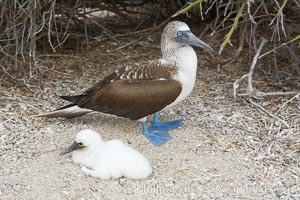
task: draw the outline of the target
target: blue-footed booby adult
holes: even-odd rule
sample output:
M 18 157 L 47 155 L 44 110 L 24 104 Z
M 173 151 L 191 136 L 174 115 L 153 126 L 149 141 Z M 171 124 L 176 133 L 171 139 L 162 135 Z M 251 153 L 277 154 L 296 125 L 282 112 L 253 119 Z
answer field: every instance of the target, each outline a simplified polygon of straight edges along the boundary
M 63 99 L 73 103 L 49 113 L 43 114 L 38 116 L 51 118 L 62 117 L 71 118 L 81 116 L 94 111 L 100 112 L 141 121 L 144 135 L 155 145 L 160 145 L 168 141 L 171 137 L 167 131 L 174 129 L 182 124 L 182 120 L 177 120 L 165 122 L 159 122 L 157 112 L 175 105 L 185 99 L 192 91 L 195 85 L 197 65 L 197 56 L 191 45 L 203 48 L 211 54 L 214 50 L 208 45 L 199 39 L 191 32 L 189 27 L 183 22 L 178 21 L 174 21 L 167 24 L 162 33 L 161 38 L 161 47 L 162 57 L 161 59 L 148 62 L 138 65 L 128 66 L 121 68 L 115 71 L 86 91 L 79 95 L 73 96 L 59 96 Z M 148 127 L 146 125 L 146 117 L 154 113 L 154 123 Z

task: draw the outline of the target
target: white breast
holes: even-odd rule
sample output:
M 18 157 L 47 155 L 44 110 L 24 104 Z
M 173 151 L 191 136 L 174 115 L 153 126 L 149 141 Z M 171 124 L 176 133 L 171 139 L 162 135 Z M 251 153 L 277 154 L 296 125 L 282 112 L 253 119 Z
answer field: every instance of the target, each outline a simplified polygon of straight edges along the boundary
M 197 57 L 195 52 L 192 47 L 188 46 L 187 46 L 183 48 L 182 48 L 176 52 L 176 65 L 178 68 L 178 75 L 174 77 L 174 79 L 180 82 L 182 86 L 182 90 L 180 94 L 174 102 L 166 107 L 164 109 L 169 108 L 177 104 L 189 96 L 193 89 L 195 84 L 197 67 Z

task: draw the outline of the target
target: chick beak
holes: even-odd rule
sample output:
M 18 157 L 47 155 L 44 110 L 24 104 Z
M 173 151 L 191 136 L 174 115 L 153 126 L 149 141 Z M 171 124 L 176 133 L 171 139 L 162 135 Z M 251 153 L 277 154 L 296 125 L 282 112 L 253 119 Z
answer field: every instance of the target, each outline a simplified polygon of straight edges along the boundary
M 80 143 L 78 143 L 75 141 L 74 140 L 73 144 L 63 151 L 60 155 L 64 155 L 68 153 L 70 153 L 74 151 L 78 150 L 82 148 L 80 145 Z

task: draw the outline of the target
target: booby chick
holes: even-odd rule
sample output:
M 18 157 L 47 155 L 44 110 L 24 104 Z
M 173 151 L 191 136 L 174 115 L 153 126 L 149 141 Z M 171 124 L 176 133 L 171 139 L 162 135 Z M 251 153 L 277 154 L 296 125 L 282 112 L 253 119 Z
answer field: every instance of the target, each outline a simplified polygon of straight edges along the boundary
M 72 103 L 52 112 L 40 115 L 39 116 L 51 118 L 62 117 L 71 118 L 81 116 L 91 112 L 96 111 L 116 116 L 128 118 L 142 122 L 142 129 L 144 134 L 150 141 L 156 145 L 161 145 L 170 139 L 171 137 L 168 131 L 175 129 L 182 124 L 182 120 L 178 120 L 163 122 L 159 122 L 157 112 L 171 107 L 177 104 L 189 96 L 194 87 L 196 78 L 197 62 L 197 56 L 190 44 L 201 48 L 212 54 L 213 49 L 208 45 L 199 39 L 191 32 L 189 27 L 183 22 L 178 21 L 174 21 L 167 24 L 162 33 L 161 38 L 161 46 L 162 58 L 158 60 L 149 61 L 142 64 L 123 67 L 115 71 L 86 91 L 79 95 L 73 96 L 61 96 L 62 99 L 72 102 Z M 154 114 L 154 123 L 147 128 L 146 121 L 146 116 Z
M 121 177 L 125 177 L 131 179 L 146 179 L 152 172 L 152 168 L 149 162 L 141 153 L 129 146 L 118 140 L 103 141 L 99 133 L 90 129 L 86 129 L 81 131 L 77 133 L 75 141 L 70 147 L 65 150 L 62 154 L 64 154 L 72 152 L 72 158 L 74 163 L 80 164 L 82 172 L 88 175 L 102 179 L 116 179 Z

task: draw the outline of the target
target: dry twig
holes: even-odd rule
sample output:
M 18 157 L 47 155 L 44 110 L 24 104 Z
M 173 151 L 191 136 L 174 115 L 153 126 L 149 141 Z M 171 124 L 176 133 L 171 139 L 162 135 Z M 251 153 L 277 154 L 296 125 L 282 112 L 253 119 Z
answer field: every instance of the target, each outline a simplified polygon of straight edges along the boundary
M 295 41 L 300 39 L 300 35 L 298 35 L 291 40 L 287 42 L 283 43 L 280 45 L 265 53 L 259 56 L 258 59 L 259 59 L 269 54 L 270 53 L 275 51 L 283 46 L 285 46 Z
M 234 20 L 234 22 L 231 28 L 227 34 L 226 35 L 225 39 L 221 45 L 219 50 L 219 54 L 221 54 L 221 53 L 227 44 L 228 43 L 230 43 L 230 40 L 233 33 L 236 28 L 237 28 L 239 20 L 242 15 L 243 11 L 244 11 L 245 3 L 242 3 L 242 4 Z
M 262 111 L 271 117 L 277 120 L 281 123 L 287 128 L 289 128 L 289 126 L 287 122 L 283 120 L 271 113 L 266 110 L 260 105 L 254 102 L 250 99 L 248 101 L 260 110 Z
M 239 46 L 234 55 L 222 68 L 226 68 L 227 67 L 235 61 L 240 55 L 243 50 L 244 45 L 245 41 L 245 36 L 247 31 L 248 25 L 249 24 L 244 24 L 243 29 L 241 29 L 239 39 Z
M 234 82 L 233 89 L 233 95 L 235 99 L 237 96 L 237 90 L 239 86 L 239 82 L 243 80 L 243 79 L 247 77 L 248 79 L 248 93 L 243 95 L 247 95 L 251 97 L 254 95 L 254 90 L 252 82 L 252 78 L 256 63 L 257 63 L 258 57 L 259 56 L 261 51 L 263 47 L 267 42 L 269 40 L 267 40 L 263 38 L 262 37 L 262 41 L 258 49 L 256 54 L 253 59 L 252 64 L 248 73 L 244 75 L 239 79 L 238 79 Z
M 248 73 L 243 75 L 241 78 L 236 80 L 233 85 L 233 94 L 234 98 L 237 98 L 237 90 L 241 81 L 247 77 L 248 79 L 247 93 L 238 95 L 241 96 L 247 96 L 251 97 L 262 98 L 268 96 L 282 96 L 295 95 L 299 93 L 299 91 L 281 92 L 270 92 L 266 93 L 255 89 L 253 86 L 252 82 L 253 74 L 255 67 L 256 64 L 258 60 L 261 56 L 259 58 L 259 55 L 263 47 L 267 42 L 267 40 L 263 38 L 261 43 L 258 49 L 256 54 L 253 59 L 252 64 Z
M 153 32 L 161 27 L 166 23 L 172 18 L 176 15 L 174 15 L 165 20 L 157 26 L 154 26 L 153 29 L 152 27 L 148 33 L 143 35 L 136 40 L 131 42 L 127 44 L 117 48 L 113 50 L 112 51 L 114 52 L 127 47 L 132 45 L 136 44 L 143 39 Z
M 276 114 L 284 107 L 289 103 L 293 101 L 295 99 L 300 97 L 300 93 L 299 93 L 293 97 L 282 104 L 276 112 L 275 114 Z

